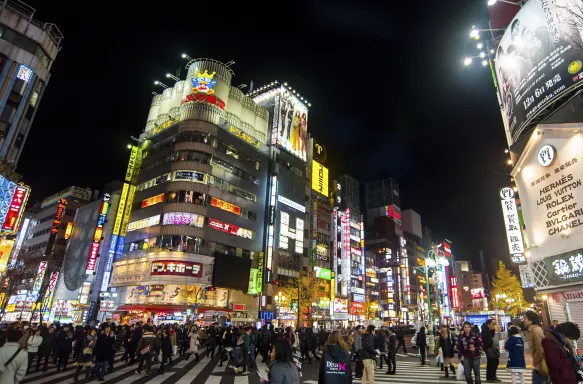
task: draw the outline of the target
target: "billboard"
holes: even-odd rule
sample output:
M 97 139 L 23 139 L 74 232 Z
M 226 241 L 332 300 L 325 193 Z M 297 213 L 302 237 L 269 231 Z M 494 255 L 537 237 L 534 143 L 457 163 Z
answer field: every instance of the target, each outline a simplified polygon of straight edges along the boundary
M 217 220 L 218 219 L 208 218 L 208 225 L 212 228 L 216 230 L 247 239 L 253 239 L 253 231 L 246 229 L 227 223 Z
M 133 231 L 145 228 L 152 226 L 159 225 L 160 223 L 160 216 L 162 215 L 156 215 L 150 217 L 132 222 L 129 223 L 127 228 L 127 232 Z
M 582 9 L 581 0 L 532 0 L 527 2 L 513 19 L 501 39 L 495 55 L 495 67 L 499 96 L 504 117 L 507 122 L 509 146 L 511 145 L 527 132 L 532 120 L 561 96 L 583 85 L 583 42 L 581 34 L 583 27 L 580 13 Z
M 184 276 L 201 278 L 203 275 L 203 264 L 189 261 L 171 260 L 157 260 L 152 262 L 150 270 L 150 276 L 160 275 L 163 276 Z
M 334 301 L 334 313 L 348 313 L 348 300 L 343 298 L 335 298 Z
M 524 263 L 526 260 L 524 256 L 524 246 L 522 234 L 515 196 L 512 188 L 506 187 L 500 190 L 501 203 L 507 236 L 508 244 L 512 262 L 519 263 Z
M 163 221 L 162 225 L 187 225 L 202 228 L 204 224 L 204 216 L 192 213 L 178 212 L 170 212 L 164 214 Z
M 314 160 L 313 159 L 312 170 L 312 189 L 317 192 L 327 197 L 328 195 L 328 169 L 321 164 Z
M 3 273 L 6 269 L 9 262 L 10 257 L 12 250 L 14 246 L 15 240 L 0 239 L 0 273 Z

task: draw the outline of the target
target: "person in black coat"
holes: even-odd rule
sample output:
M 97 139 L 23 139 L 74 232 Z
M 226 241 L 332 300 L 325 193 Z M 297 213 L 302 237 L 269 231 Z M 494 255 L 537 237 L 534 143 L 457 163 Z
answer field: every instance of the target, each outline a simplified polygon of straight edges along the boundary
M 105 331 L 101 331 L 97 339 L 96 345 L 93 352 L 95 356 L 95 365 L 92 374 L 97 376 L 99 381 L 105 381 L 104 376 L 106 369 L 106 365 L 109 360 L 110 355 L 112 351 L 113 337 L 108 336 L 110 331 L 108 327 Z
M 74 337 L 75 344 L 73 352 L 73 360 L 76 361 L 81 352 L 84 345 L 86 334 L 84 330 L 81 326 L 77 326 L 75 330 Z
M 495 333 L 494 330 L 494 325 L 493 320 L 489 319 L 482 325 L 482 329 L 481 336 L 482 340 L 483 348 L 486 353 L 487 360 L 486 371 L 486 378 L 488 382 L 501 382 L 496 376 L 497 369 L 499 364 L 499 354 L 494 358 L 488 358 L 489 355 L 488 350 L 492 349 L 496 349 L 493 338 Z
M 454 356 L 455 352 L 454 351 L 455 342 L 452 337 L 448 329 L 447 325 L 442 326 L 439 338 L 439 345 L 441 348 L 444 361 L 442 362 L 445 367 L 445 378 L 449 377 L 449 368 L 455 377 L 456 374 L 455 368 L 451 360 Z
M 169 332 L 166 328 L 162 331 L 161 338 L 161 348 L 162 358 L 160 362 L 160 366 L 158 372 L 159 374 L 164 375 L 164 365 L 168 359 L 171 365 L 173 359 L 171 358 L 172 352 L 172 347 Z
M 73 334 L 70 331 L 69 326 L 65 325 L 62 330 L 58 333 L 57 338 L 58 361 L 57 362 L 57 371 L 60 371 L 62 365 L 63 371 L 67 368 L 68 359 L 72 351 Z
M 383 365 L 383 360 L 385 360 L 390 371 L 390 364 L 387 358 L 386 337 L 385 333 L 381 330 L 377 330 L 374 339 L 374 347 L 382 353 L 379 357 L 380 362 L 379 369 L 381 369 L 382 371 Z
M 134 364 L 135 360 L 136 352 L 137 345 L 140 340 L 142 336 L 142 330 L 139 323 L 136 323 L 134 328 L 131 332 L 129 339 L 129 350 L 130 360 L 129 365 Z
M 38 357 L 36 369 L 39 371 L 41 361 L 44 357 L 43 372 L 46 372 L 48 368 L 48 362 L 49 358 L 52 354 L 54 346 L 53 347 L 55 337 L 54 328 L 49 329 L 44 325 L 41 329 L 41 336 L 44 338 L 39 348 L 38 353 L 39 359 Z
M 424 326 L 422 326 L 416 336 L 416 344 L 420 350 L 421 358 L 422 365 L 425 365 L 426 356 L 427 348 L 427 339 Z
M 387 352 L 387 359 L 388 369 L 386 374 L 392 374 L 392 375 L 396 374 L 396 350 L 397 338 L 392 329 L 389 329 L 389 333 L 386 338 Z

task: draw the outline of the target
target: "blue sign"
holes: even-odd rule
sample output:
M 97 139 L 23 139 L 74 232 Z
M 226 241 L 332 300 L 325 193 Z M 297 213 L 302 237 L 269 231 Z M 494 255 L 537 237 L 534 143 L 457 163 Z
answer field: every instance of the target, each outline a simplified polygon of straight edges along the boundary
M 358 302 L 365 302 L 366 300 L 365 295 L 359 294 L 358 294 L 352 293 L 353 301 Z
M 260 311 L 259 314 L 259 318 L 264 321 L 270 321 L 274 319 L 275 317 L 275 312 L 273 311 Z
M 489 316 L 487 315 L 469 315 L 471 316 L 466 316 L 466 320 L 464 320 L 480 327 L 481 327 L 483 323 L 485 323 L 489 318 Z

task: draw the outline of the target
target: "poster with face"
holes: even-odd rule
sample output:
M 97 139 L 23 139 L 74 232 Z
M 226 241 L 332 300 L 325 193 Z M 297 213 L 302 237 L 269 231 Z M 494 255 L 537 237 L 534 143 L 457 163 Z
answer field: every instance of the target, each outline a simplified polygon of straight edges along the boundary
M 510 145 L 528 132 L 532 120 L 559 98 L 582 85 L 583 73 L 583 9 L 582 0 L 531 0 L 524 5 L 507 28 L 496 51 L 494 68 L 497 80 L 498 91 L 502 109 L 508 124 Z
M 281 90 L 278 129 L 276 139 L 276 144 L 303 160 L 306 161 L 307 135 L 307 116 L 308 112 L 306 106 L 292 93 L 286 87 L 282 86 Z

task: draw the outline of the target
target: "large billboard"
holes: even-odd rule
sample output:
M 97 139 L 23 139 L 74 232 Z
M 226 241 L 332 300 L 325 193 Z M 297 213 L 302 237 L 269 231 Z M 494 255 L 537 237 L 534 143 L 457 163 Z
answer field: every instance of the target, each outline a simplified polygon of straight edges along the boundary
M 583 29 L 582 16 L 583 5 L 581 0 L 529 0 L 514 18 L 506 30 L 497 49 L 495 59 L 495 69 L 501 106 L 507 123 L 509 146 L 527 133 L 532 120 L 561 96 L 572 91 L 583 84 L 583 40 L 581 34 Z
M 312 174 L 312 189 L 317 192 L 327 197 L 328 195 L 328 169 L 318 162 L 313 159 Z

